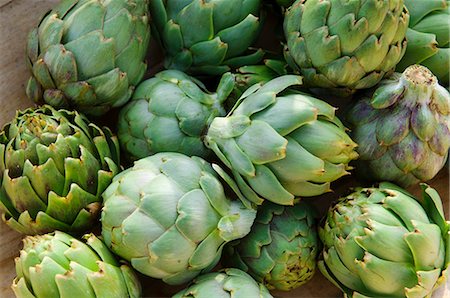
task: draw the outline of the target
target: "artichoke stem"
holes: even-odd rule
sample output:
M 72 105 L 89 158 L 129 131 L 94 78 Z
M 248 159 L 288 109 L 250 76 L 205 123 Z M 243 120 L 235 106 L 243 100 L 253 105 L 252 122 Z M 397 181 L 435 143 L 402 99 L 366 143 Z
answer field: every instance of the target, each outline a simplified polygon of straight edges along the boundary
M 405 87 L 405 93 L 403 98 L 408 99 L 409 102 L 405 102 L 405 105 L 414 106 L 420 103 L 429 103 L 433 91 L 437 83 L 437 79 L 429 69 L 423 66 L 419 65 L 411 65 L 404 71 L 400 79 L 400 84 Z

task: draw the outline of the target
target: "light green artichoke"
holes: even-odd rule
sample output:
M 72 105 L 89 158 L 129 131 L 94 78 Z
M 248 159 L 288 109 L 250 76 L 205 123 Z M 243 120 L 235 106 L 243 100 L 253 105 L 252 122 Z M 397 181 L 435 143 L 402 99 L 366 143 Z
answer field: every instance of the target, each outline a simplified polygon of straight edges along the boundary
M 245 92 L 231 113 L 226 117 L 216 117 L 212 122 L 205 138 L 205 142 L 231 171 L 241 191 L 249 200 L 259 205 L 265 199 L 281 205 L 292 205 L 296 196 L 315 196 L 330 191 L 330 183 L 347 174 L 348 163 L 358 156 L 355 150 L 356 145 L 346 133 L 345 128 L 335 114 L 336 109 L 324 102 L 306 94 L 287 90 L 287 88 L 301 83 L 301 77 L 286 75 L 272 80 L 262 86 L 256 85 Z
M 145 58 L 150 37 L 150 31 L 148 23 L 148 0 L 62 0 L 57 6 L 44 15 L 37 28 L 33 29 L 29 35 L 27 47 L 27 60 L 32 73 L 27 86 L 27 94 L 29 98 L 38 103 L 44 102 L 58 108 L 74 108 L 81 112 L 92 115 L 100 115 L 105 113 L 113 107 L 118 107 L 126 103 L 130 98 L 135 86 L 140 82 L 146 70 Z
M 315 219 L 315 210 L 302 201 L 292 206 L 283 206 L 267 202 L 258 208 L 256 220 L 249 234 L 243 238 L 229 243 L 225 248 L 222 260 L 227 266 L 238 268 L 248 273 L 259 282 L 263 283 L 268 289 L 272 289 L 288 291 L 298 287 L 310 280 L 315 273 L 318 248 L 318 240 Z
M 17 276 L 13 282 L 12 288 L 17 298 L 46 298 L 93 297 L 112 298 L 141 297 L 141 287 L 136 275 L 130 267 L 117 261 L 101 240 L 91 234 L 84 236 L 82 242 L 64 233 L 57 231 L 55 233 L 35 236 L 28 236 L 23 240 L 24 246 L 20 252 L 20 256 L 15 259 Z
M 349 112 L 348 119 L 352 126 L 352 137 L 360 146 L 356 149 L 360 155 L 356 168 L 358 174 L 369 180 L 394 182 L 405 187 L 423 181 L 430 180 L 444 167 L 450 146 L 450 92 L 438 84 L 437 79 L 429 70 L 422 66 L 415 65 L 407 68 L 403 74 L 397 74 L 387 80 L 382 81 L 380 87 L 376 89 L 372 97 L 359 101 Z
M 405 4 L 409 11 L 411 16 L 409 26 L 406 35 L 408 42 L 408 46 L 404 56 L 397 66 L 396 71 L 404 71 L 409 65 L 416 64 L 420 64 L 425 66 L 431 70 L 438 78 L 441 84 L 449 86 L 450 56 L 450 1 L 440 0 L 428 0 L 424 1 L 410 0 L 404 0 Z
M 207 127 L 215 116 L 222 116 L 226 113 L 221 104 L 233 90 L 234 82 L 233 76 L 228 73 L 223 76 L 216 93 L 208 93 L 202 83 L 179 71 L 173 70 L 167 70 L 157 74 L 154 78 L 145 81 L 138 86 L 131 101 L 120 111 L 118 125 L 118 135 L 121 146 L 133 159 L 139 159 L 160 152 L 179 152 L 190 156 L 194 155 L 206 158 L 210 152 L 204 145 L 202 139 Z
M 10 227 L 24 234 L 37 234 L 58 230 L 74 233 L 84 232 L 96 222 L 100 212 L 102 201 L 101 195 L 110 183 L 115 174 L 119 172 L 119 146 L 118 141 L 108 128 L 101 129 L 76 112 L 61 110 L 57 111 L 48 105 L 38 108 L 17 112 L 16 117 L 0 131 L 0 209 L 3 219 Z
M 181 284 L 189 281 L 202 272 L 210 271 L 219 261 L 224 244 L 247 235 L 256 215 L 256 210 L 246 208 L 240 201 L 231 201 L 225 196 L 224 188 L 209 163 L 198 157 L 190 157 L 177 153 L 159 153 L 137 161 L 133 167 L 117 175 L 111 185 L 104 193 L 104 207 L 102 213 L 102 234 L 106 243 L 116 254 L 129 261 L 136 270 L 151 277 L 158 278 L 169 284 Z
M 438 194 L 434 189 L 423 184 L 422 189 L 423 198 L 417 199 L 400 188 L 390 183 L 381 183 L 378 188 L 368 188 L 358 189 L 348 197 L 340 199 L 335 205 L 330 208 L 324 220 L 323 228 L 319 228 L 319 236 L 323 243 L 323 259 L 317 264 L 324 275 L 344 292 L 346 297 L 430 297 L 433 290 L 445 281 L 450 260 L 449 222 L 445 221 L 442 203 Z
M 237 298 L 251 298 L 255 297 L 264 298 L 271 298 L 273 297 L 265 287 L 265 286 L 256 282 L 246 273 L 240 270 L 233 268 L 227 268 L 229 269 L 224 269 L 219 272 L 205 274 L 196 278 L 192 284 L 187 288 L 174 295 L 173 298 L 182 298 L 221 297 L 226 298 L 230 297 Z
M 334 0 L 297 0 L 286 12 L 284 24 L 284 30 L 286 39 L 285 56 L 288 63 L 294 70 L 300 71 L 304 78 L 305 84 L 311 87 L 330 88 L 352 91 L 372 87 L 378 83 L 388 72 L 392 71 L 403 56 L 406 48 L 406 40 L 405 36 L 409 20 L 409 13 L 403 5 L 403 0 L 354 0 L 350 1 Z
M 236 68 L 240 66 L 254 64 L 260 61 L 264 55 L 263 51 L 259 50 L 248 53 L 248 49 L 258 37 L 262 24 L 259 16 L 261 0 L 170 0 L 151 0 L 149 6 L 154 28 L 163 46 L 166 55 L 165 64 L 166 68 L 173 68 L 190 73 L 201 75 L 219 75 Z

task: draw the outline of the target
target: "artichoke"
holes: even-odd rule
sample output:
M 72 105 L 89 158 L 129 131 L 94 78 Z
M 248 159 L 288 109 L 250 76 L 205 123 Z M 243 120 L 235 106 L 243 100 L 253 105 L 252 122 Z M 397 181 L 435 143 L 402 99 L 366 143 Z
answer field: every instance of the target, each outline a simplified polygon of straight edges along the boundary
M 149 5 L 154 29 L 166 51 L 165 68 L 173 68 L 190 73 L 201 75 L 219 75 L 243 65 L 255 64 L 261 60 L 264 54 L 262 50 L 258 50 L 248 54 L 247 50 L 257 38 L 262 26 L 259 16 L 261 0 L 185 0 L 181 1 L 173 0 L 152 0 Z
M 238 268 L 247 272 L 258 281 L 266 285 L 268 289 L 274 289 L 288 291 L 298 287 L 310 280 L 315 273 L 318 248 L 318 240 L 315 221 L 315 210 L 302 201 L 294 206 L 283 206 L 267 202 L 259 207 L 254 225 L 248 235 L 227 245 L 224 251 L 223 262 L 229 266 Z
M 305 94 L 284 89 L 301 83 L 301 76 L 286 75 L 274 79 L 262 86 L 256 85 L 246 91 L 231 113 L 226 117 L 216 117 L 212 122 L 205 138 L 205 142 L 231 171 L 241 191 L 250 201 L 259 205 L 265 199 L 281 205 L 292 205 L 296 196 L 315 196 L 330 191 L 330 183 L 348 173 L 348 163 L 358 156 L 355 150 L 356 145 L 346 133 L 345 128 L 335 114 L 335 108 L 320 100 Z
M 265 287 L 261 284 L 256 283 L 248 274 L 240 270 L 233 268 L 227 268 L 229 269 L 224 269 L 219 272 L 205 274 L 195 279 L 193 283 L 187 288 L 174 295 L 173 298 L 198 298 L 202 297 L 245 298 L 255 297 L 266 298 L 271 298 L 273 297 Z
M 64 233 L 57 231 L 55 233 L 35 236 L 28 236 L 23 240 L 24 246 L 20 253 L 20 257 L 15 258 L 17 276 L 13 282 L 12 288 L 17 298 L 27 298 L 31 297 L 42 298 L 65 297 L 99 297 L 110 298 L 141 297 L 141 287 L 136 275 L 130 267 L 117 261 L 102 241 L 92 234 L 86 235 L 80 241 Z
M 27 60 L 32 73 L 27 86 L 27 94 L 29 98 L 38 103 L 44 102 L 58 108 L 74 108 L 81 112 L 92 115 L 100 115 L 105 113 L 113 107 L 118 107 L 126 103 L 130 98 L 135 86 L 140 82 L 146 70 L 145 58 L 150 37 L 150 31 L 148 23 L 148 0 L 117 0 L 113 1 L 95 0 L 62 0 L 56 7 L 44 15 L 38 26 L 30 32 L 27 45 Z
M 119 145 L 117 139 L 108 128 L 101 129 L 76 112 L 61 110 L 57 111 L 48 105 L 35 109 L 29 109 L 17 113 L 16 117 L 0 131 L 0 209 L 3 219 L 9 226 L 22 233 L 29 234 L 36 234 L 59 230 L 74 233 L 82 232 L 91 227 L 98 219 L 102 201 L 101 194 L 107 188 L 115 174 L 119 172 Z
M 405 36 L 409 20 L 409 13 L 403 5 L 403 0 L 367 0 L 363 1 L 321 0 L 298 0 L 287 10 L 284 23 L 284 31 L 287 42 L 285 46 L 285 57 L 289 65 L 295 70 L 300 71 L 304 78 L 305 84 L 311 87 L 330 88 L 344 90 L 351 92 L 358 89 L 370 88 L 378 83 L 388 72 L 392 71 L 403 56 L 406 48 L 406 40 Z
M 425 1 L 409 0 L 404 0 L 405 4 L 409 11 L 411 17 L 409 27 L 406 33 L 408 44 L 405 55 L 396 68 L 397 71 L 404 71 L 409 65 L 416 64 L 422 64 L 431 70 L 438 78 L 441 84 L 448 86 L 449 82 L 450 58 L 450 1 L 440 0 L 429 0 Z
M 234 84 L 232 74 L 224 74 L 216 94 L 207 93 L 202 83 L 179 71 L 173 70 L 168 70 L 158 73 L 155 77 L 141 83 L 137 88 L 131 102 L 120 110 L 118 125 L 118 135 L 121 146 L 133 159 L 139 159 L 161 151 L 178 152 L 191 156 L 208 157 L 209 151 L 203 144 L 202 137 L 212 119 L 216 116 L 223 116 L 225 113 L 222 103 L 233 89 Z
M 348 118 L 349 122 L 353 125 L 352 134 L 353 139 L 359 144 L 357 150 L 360 155 L 356 172 L 368 180 L 391 181 L 405 187 L 423 181 L 431 180 L 445 164 L 450 146 L 450 92 L 438 84 L 437 79 L 429 70 L 422 66 L 415 65 L 407 68 L 403 74 L 397 74 L 389 79 L 383 81 L 379 88 L 375 90 L 373 96 L 360 101 L 351 109 Z
M 247 235 L 256 215 L 256 210 L 246 208 L 241 202 L 227 199 L 222 184 L 215 176 L 215 172 L 207 162 L 198 157 L 188 157 L 179 153 L 159 153 L 137 161 L 133 167 L 117 175 L 111 185 L 104 193 L 104 207 L 102 213 L 102 234 L 106 243 L 116 254 L 129 261 L 136 270 L 151 277 L 158 278 L 169 284 L 181 284 L 189 281 L 202 272 L 210 271 L 219 261 L 224 244 Z
M 422 185 L 423 199 L 417 199 L 400 188 L 390 183 L 381 183 L 378 188 L 368 188 L 358 189 L 347 197 L 341 199 L 329 209 L 324 222 L 323 228 L 319 228 L 319 236 L 323 243 L 323 260 L 319 261 L 318 266 L 321 272 L 345 293 L 346 297 L 430 297 L 433 290 L 445 281 L 450 260 L 449 222 L 445 221 L 441 200 L 437 192 L 426 185 Z
M 240 95 L 244 92 L 250 87 L 256 84 L 263 84 L 277 77 L 288 74 L 288 67 L 285 61 L 278 59 L 265 59 L 263 64 L 259 65 L 254 65 L 244 66 L 237 69 L 235 73 L 236 89 L 240 90 Z

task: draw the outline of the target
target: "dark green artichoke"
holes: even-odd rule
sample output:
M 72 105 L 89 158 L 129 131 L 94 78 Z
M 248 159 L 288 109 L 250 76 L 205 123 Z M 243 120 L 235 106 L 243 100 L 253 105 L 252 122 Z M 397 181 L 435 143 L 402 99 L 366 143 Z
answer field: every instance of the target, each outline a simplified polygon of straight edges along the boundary
M 265 199 L 281 205 L 292 205 L 296 196 L 315 196 L 330 191 L 330 183 L 349 173 L 349 162 L 359 156 L 355 150 L 356 145 L 346 133 L 346 129 L 335 115 L 335 108 L 322 101 L 307 94 L 285 89 L 289 87 L 301 84 L 301 76 L 286 75 L 274 79 L 263 85 L 255 85 L 245 92 L 233 110 L 225 117 L 216 117 L 212 122 L 205 137 L 205 142 L 231 171 L 241 191 L 249 200 L 259 205 Z
M 406 33 L 408 44 L 405 55 L 397 66 L 396 70 L 400 72 L 405 70 L 409 66 L 413 64 L 420 64 L 425 66 L 431 70 L 438 78 L 441 84 L 449 86 L 450 56 L 450 1 L 440 0 L 428 0 L 424 1 L 410 0 L 403 0 L 410 13 L 410 20 L 409 27 Z
M 223 76 L 216 93 L 208 93 L 202 83 L 179 71 L 173 70 L 166 70 L 155 75 L 155 77 L 145 81 L 138 86 L 131 101 L 120 111 L 118 125 L 118 135 L 121 146 L 129 155 L 132 159 L 139 159 L 160 152 L 177 152 L 192 156 L 207 157 L 210 152 L 203 144 L 202 138 L 206 131 L 208 126 L 214 117 L 226 115 L 222 104 L 233 89 L 234 83 L 232 75 L 228 73 Z
M 92 115 L 100 115 L 105 113 L 113 107 L 118 107 L 126 103 L 131 96 L 135 86 L 140 82 L 146 70 L 147 65 L 144 61 L 150 37 L 150 31 L 148 23 L 148 0 L 117 0 L 113 1 L 95 0 L 62 0 L 59 4 L 50 11 L 44 15 L 37 28 L 33 29 L 29 35 L 27 47 L 27 58 L 32 75 L 28 82 L 27 91 L 28 97 L 34 101 L 40 103 L 44 102 L 58 108 L 74 108 L 81 112 Z
M 166 55 L 165 64 L 166 68 L 173 68 L 190 73 L 202 75 L 219 75 L 243 65 L 255 64 L 261 60 L 264 54 L 261 49 L 247 54 L 248 49 L 258 37 L 262 24 L 259 16 L 260 12 L 261 0 L 185 0 L 181 1 L 175 0 L 151 0 L 149 6 L 154 28 L 165 50 Z
M 243 66 L 237 69 L 234 74 L 235 76 L 236 86 L 235 88 L 239 90 L 241 94 L 247 90 L 250 87 L 256 84 L 263 84 L 277 77 L 288 74 L 288 67 L 286 62 L 281 59 L 264 59 L 263 64 L 257 65 L 253 65 Z
M 422 198 L 417 198 L 391 183 L 381 183 L 378 188 L 368 188 L 358 189 L 350 195 L 341 199 L 328 210 L 323 226 L 319 231 L 319 235 L 324 245 L 322 259 L 317 266 L 325 276 L 343 291 L 346 297 L 430 297 L 433 290 L 445 281 L 448 274 L 448 266 L 450 262 L 450 245 L 449 228 L 450 222 L 445 222 L 443 207 L 438 193 L 426 185 L 422 184 Z
M 157 154 L 136 161 L 134 166 L 116 176 L 113 182 L 104 193 L 104 207 L 102 213 L 102 234 L 107 245 L 117 254 L 130 262 L 133 268 L 146 275 L 160 279 L 169 284 L 181 284 L 189 281 L 201 273 L 210 271 L 219 261 L 224 246 L 227 242 L 240 238 L 248 234 L 256 216 L 256 211 L 246 207 L 238 200 L 230 200 L 225 194 L 224 188 L 210 164 L 198 157 L 189 157 L 179 153 L 166 153 Z M 246 203 L 245 199 L 239 197 Z
M 357 149 L 360 157 L 356 165 L 357 174 L 369 180 L 394 182 L 405 187 L 423 181 L 430 180 L 444 167 L 450 146 L 450 94 L 448 90 L 438 84 L 437 78 L 424 66 L 414 65 L 407 68 L 403 74 L 396 74 L 390 78 L 381 82 L 380 86 L 374 93 L 371 98 L 366 98 L 358 102 L 349 112 L 348 119 L 352 126 L 352 137 L 359 145 Z
M 56 298 L 60 297 L 95 298 L 137 298 L 141 296 L 141 287 L 137 276 L 129 266 L 119 263 L 105 245 L 94 234 L 85 235 L 82 242 L 62 232 L 56 231 L 55 233 L 35 236 L 28 236 L 23 240 L 24 246 L 20 252 L 20 256 L 15 259 L 17 276 L 13 282 L 12 288 L 17 298 Z
M 409 13 L 403 5 L 403 0 L 367 0 L 363 1 L 321 0 L 297 0 L 286 12 L 284 24 L 284 30 L 286 39 L 285 56 L 289 65 L 303 75 L 305 84 L 310 87 L 315 87 L 347 90 L 351 92 L 355 90 L 373 87 L 388 73 L 394 70 L 397 64 L 403 56 L 406 49 L 406 40 L 405 36 L 409 20 Z
M 268 289 L 272 289 L 288 291 L 298 287 L 310 280 L 314 275 L 316 267 L 316 258 L 318 251 L 318 238 L 316 228 L 315 210 L 302 201 L 292 206 L 283 206 L 267 202 L 258 208 L 256 220 L 249 234 L 243 238 L 230 243 L 224 249 L 223 262 L 228 266 L 238 268 L 248 273 L 256 280 L 266 285 Z
M 219 272 L 205 274 L 198 277 L 185 289 L 174 295 L 173 298 L 199 298 L 206 297 L 237 298 L 274 298 L 265 287 L 265 286 L 256 282 L 246 273 L 240 270 L 233 268 L 227 268 L 229 269 L 224 269 Z
M 35 109 L 29 109 L 17 113 L 16 117 L 4 127 L 0 134 L 0 208 L 4 220 L 10 227 L 24 234 L 37 234 L 58 230 L 75 233 L 83 232 L 92 226 L 97 220 L 101 208 L 102 200 L 101 195 L 119 171 L 119 146 L 118 141 L 108 128 L 101 129 L 76 112 L 61 110 L 57 111 L 48 105 Z

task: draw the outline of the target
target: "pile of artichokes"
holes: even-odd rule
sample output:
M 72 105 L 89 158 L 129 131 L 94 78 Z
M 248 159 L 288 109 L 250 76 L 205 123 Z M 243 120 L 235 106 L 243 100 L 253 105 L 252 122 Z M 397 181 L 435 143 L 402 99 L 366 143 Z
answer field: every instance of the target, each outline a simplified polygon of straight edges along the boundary
M 4 223 L 25 236 L 19 256 L 15 260 L 17 276 L 11 284 L 16 297 L 135 297 L 160 295 L 157 289 L 140 286 L 146 275 L 172 287 L 167 290 L 174 297 L 267 297 L 307 286 L 319 271 L 347 297 L 429 297 L 446 281 L 450 259 L 450 223 L 442 201 L 431 180 L 446 166 L 450 146 L 449 39 L 449 1 L 440 0 L 417 2 L 406 0 L 276 0 L 62 0 L 39 20 L 24 42 L 30 74 L 25 93 L 39 105 L 20 111 L 0 130 L 0 210 Z M 147 51 L 151 43 L 159 44 L 165 57 L 147 76 L 147 59 L 155 59 L 155 53 Z M 423 193 L 420 197 L 407 192 L 420 185 Z M 320 287 L 314 294 L 321 297 Z

